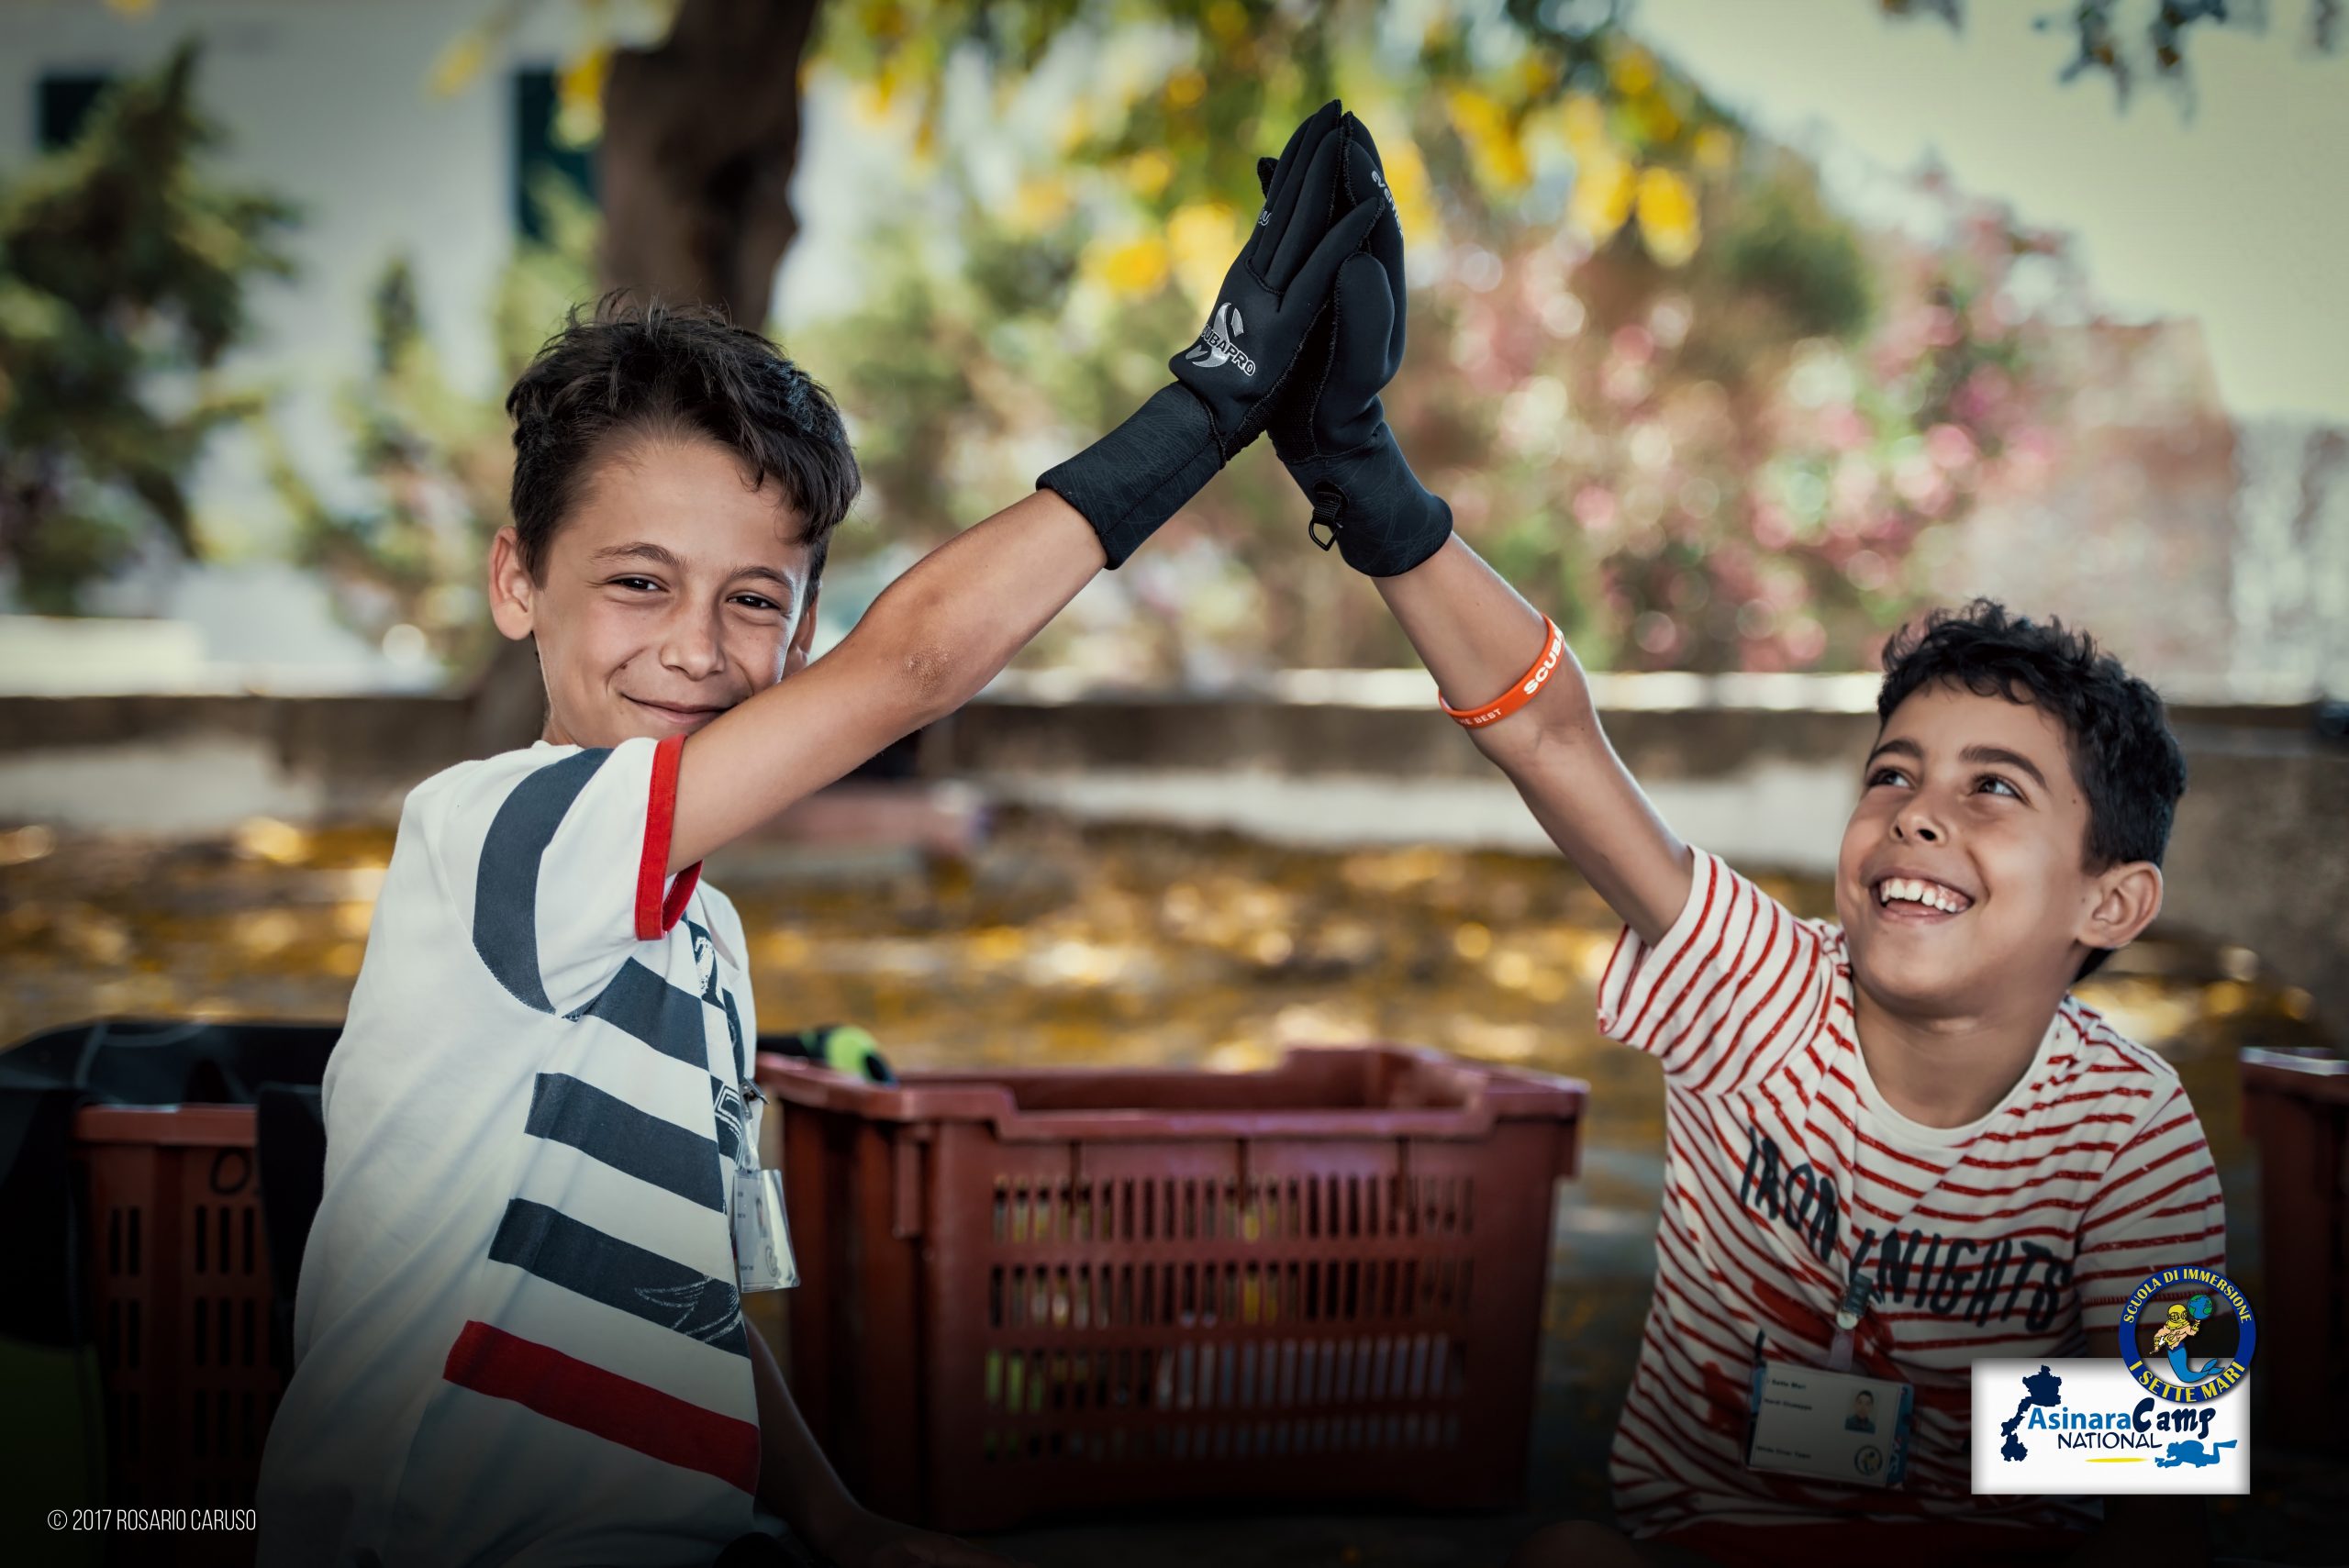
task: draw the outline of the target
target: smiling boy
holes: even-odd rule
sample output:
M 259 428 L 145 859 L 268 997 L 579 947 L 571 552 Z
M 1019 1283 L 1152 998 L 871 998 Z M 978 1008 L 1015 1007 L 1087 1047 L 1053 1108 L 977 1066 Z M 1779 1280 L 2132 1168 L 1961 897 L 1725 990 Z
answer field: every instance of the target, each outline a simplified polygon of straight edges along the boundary
M 765 1284 L 737 1257 L 729 1206 L 755 1153 L 744 1109 L 756 1037 L 741 921 L 698 872 L 705 857 L 973 695 L 1100 569 L 1119 564 L 1259 431 L 1346 256 L 1383 214 L 1369 202 L 1333 211 L 1343 117 L 1331 103 L 1297 128 L 1217 309 L 1247 321 L 1249 363 L 1177 352 L 1172 382 L 1113 432 L 1041 478 L 1039 491 L 939 547 L 890 586 L 833 651 L 808 660 L 820 567 L 860 482 L 841 417 L 823 391 L 762 338 L 699 314 L 610 309 L 552 339 L 515 385 L 514 525 L 496 536 L 488 579 L 498 629 L 536 644 L 548 701 L 536 745 L 444 770 L 407 796 L 345 1029 L 325 1071 L 326 1184 L 297 1283 L 294 1373 L 270 1430 L 258 1498 L 262 1562 L 435 1568 L 477 1563 L 684 1568 L 779 1559 L 779 1522 L 843 1568 L 1000 1563 L 989 1554 L 872 1516 L 848 1496 L 803 1424 L 739 1293 Z
M 2142 932 L 2162 905 L 2161 861 L 2186 769 L 2156 695 L 2082 635 L 1983 603 L 1930 617 L 1888 647 L 1876 735 L 1837 858 L 1834 921 L 1805 920 L 1664 823 L 1608 741 L 1581 670 L 1558 630 L 1452 533 L 1450 510 L 1414 477 L 1385 425 L 1377 394 L 1402 360 L 1402 252 L 1375 245 L 1341 269 L 1330 326 L 1337 348 L 1312 406 L 1276 408 L 1272 439 L 1314 510 L 1314 537 L 1372 578 L 1476 745 L 1508 774 L 1553 840 L 1626 924 L 1599 986 L 1603 1032 L 1658 1057 L 1665 1078 L 1667 1134 L 1655 1292 L 1610 1461 L 1615 1513 L 1636 1543 L 1597 1525 L 1563 1526 L 1526 1542 L 1515 1563 L 2028 1561 L 2069 1552 L 2097 1512 L 2085 1499 L 1972 1496 L 1968 1368 L 1976 1358 L 2115 1353 L 2121 1298 L 2159 1267 L 2222 1264 L 2224 1223 L 2215 1167 L 2175 1071 L 2072 997 L 2068 988 Z M 1749 1464 L 1749 1396 L 1758 1362 L 1819 1375 L 1830 1410 L 1858 1406 L 1853 1384 L 1907 1388 L 1914 1417 L 1904 1478 L 1865 1445 L 1843 1480 Z M 2104 1547 L 2126 1538 L 2198 1561 L 2191 1501 L 2114 1500 Z M 1349 163 L 1353 190 L 1380 183 Z

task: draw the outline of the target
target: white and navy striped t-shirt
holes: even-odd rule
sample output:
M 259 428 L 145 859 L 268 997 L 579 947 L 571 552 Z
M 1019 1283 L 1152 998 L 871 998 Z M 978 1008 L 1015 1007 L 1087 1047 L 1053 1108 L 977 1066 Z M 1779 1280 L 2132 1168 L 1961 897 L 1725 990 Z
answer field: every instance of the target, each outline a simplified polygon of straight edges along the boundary
M 1598 1018 L 1605 1034 L 1659 1057 L 1665 1072 L 1667 1135 L 1656 1288 L 1609 1464 L 1615 1511 L 1632 1534 L 1652 1535 L 1700 1520 L 1763 1525 L 1842 1518 L 1960 1517 L 2043 1527 L 2090 1523 L 2090 1506 L 2073 1498 L 1976 1499 L 1969 1495 L 1969 1364 L 1979 1358 L 2085 1354 L 2084 1323 L 2114 1328 L 2123 1296 L 2147 1275 L 2169 1264 L 2223 1266 L 2223 1214 L 2217 1175 L 2199 1122 L 2171 1067 L 2067 996 L 2018 1085 L 1982 1120 L 1953 1129 L 1918 1125 L 1884 1102 L 1857 1044 L 1844 932 L 1831 923 L 1800 919 L 1715 857 L 1698 850 L 1688 904 L 1653 949 L 1626 929 L 1603 976 Z M 1742 1455 L 1757 1335 L 1771 1360 L 1824 1366 L 1844 1284 L 1856 1267 L 1876 1288 L 1855 1345 L 1854 1369 L 1912 1382 L 1917 1400 L 1907 1479 L 1899 1489 L 1845 1488 L 1746 1469 Z
M 422 784 L 407 798 L 346 1026 L 325 1073 L 326 1184 L 297 1284 L 295 1372 L 269 1436 L 258 1498 L 263 1564 L 708 1564 L 730 1540 L 773 1521 L 753 1510 L 760 1454 L 754 1388 L 726 1207 L 743 1120 L 739 1091 L 755 1040 L 740 925 L 729 903 L 691 871 L 666 876 L 680 741 L 635 739 L 606 751 L 548 744 L 456 766 Z

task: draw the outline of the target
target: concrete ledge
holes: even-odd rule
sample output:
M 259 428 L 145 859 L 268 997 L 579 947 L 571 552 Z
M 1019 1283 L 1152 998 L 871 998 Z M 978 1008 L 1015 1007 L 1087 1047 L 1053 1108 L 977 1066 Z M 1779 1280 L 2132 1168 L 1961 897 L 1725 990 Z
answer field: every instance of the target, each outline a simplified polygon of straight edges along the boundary
M 1074 813 L 1239 829 L 1298 843 L 1451 841 L 1535 850 L 1544 841 L 1529 815 L 1458 728 L 1434 710 L 1419 672 L 1295 672 L 1252 686 L 1219 692 L 1105 692 L 1039 676 L 1007 681 L 919 739 L 918 773 L 932 785 L 967 780 L 985 797 Z M 391 821 L 412 784 L 468 755 L 469 707 L 454 696 L 201 696 L 0 697 L 0 820 L 180 835 L 224 831 L 247 817 Z M 2168 857 L 2166 925 L 2249 947 L 2312 995 L 2337 1035 L 2349 1024 L 2349 746 L 2319 736 L 2314 704 L 2174 705 L 2171 711 L 2192 773 Z M 1642 676 L 1604 678 L 1596 685 L 1612 742 L 1677 831 L 1749 868 L 1820 874 L 1830 869 L 1876 724 L 1871 677 L 1724 677 L 1695 684 Z M 773 826 L 768 840 L 840 845 L 878 833 L 949 850 L 976 825 L 976 804 L 827 795 Z

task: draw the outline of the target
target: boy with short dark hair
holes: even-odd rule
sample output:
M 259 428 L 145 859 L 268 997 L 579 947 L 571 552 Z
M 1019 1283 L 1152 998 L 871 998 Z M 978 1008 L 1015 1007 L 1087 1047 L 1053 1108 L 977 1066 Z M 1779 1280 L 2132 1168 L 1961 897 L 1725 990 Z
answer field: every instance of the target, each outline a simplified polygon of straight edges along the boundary
M 758 336 L 689 312 L 608 310 L 552 339 L 515 387 L 514 525 L 497 535 L 488 574 L 495 624 L 537 646 L 549 706 L 536 746 L 445 770 L 409 795 L 344 1032 L 326 1070 L 327 1173 L 296 1296 L 295 1370 L 270 1433 L 258 1502 L 263 1563 L 704 1565 L 775 1533 L 778 1518 L 841 1565 L 994 1564 L 998 1558 L 869 1515 L 848 1496 L 815 1445 L 738 1296 L 764 1283 L 742 1225 L 757 1124 L 744 1113 L 756 1035 L 740 919 L 698 872 L 704 857 L 972 695 L 1100 569 L 1119 563 L 1261 429 L 1273 395 L 1298 374 L 1339 262 L 1387 212 L 1368 200 L 1335 207 L 1349 117 L 1333 102 L 1297 128 L 1200 344 L 1170 361 L 1176 379 L 1098 443 L 1043 476 L 1035 494 L 942 545 L 892 584 L 835 651 L 807 659 L 825 546 L 859 487 L 840 416 L 820 388 Z
M 1315 539 L 1371 576 L 1438 682 L 1442 703 L 1518 787 L 1538 820 L 1626 924 L 1599 988 L 1602 1030 L 1660 1059 L 1666 1082 L 1667 1142 L 1656 1290 L 1610 1462 L 1616 1516 L 1638 1544 L 1596 1525 L 1565 1526 L 1528 1541 L 1517 1562 L 2005 1562 L 2060 1556 L 2096 1515 L 2082 1499 L 1970 1496 L 1968 1366 L 1981 1357 L 2117 1352 L 2118 1307 L 2134 1284 L 2165 1265 L 2222 1264 L 2224 1218 L 2211 1155 L 2174 1070 L 2067 995 L 2069 986 L 2143 930 L 2162 904 L 2161 858 L 2186 771 L 2157 696 L 2083 636 L 1982 603 L 1932 617 L 1889 648 L 1876 738 L 1837 862 L 1835 922 L 1805 920 L 1664 824 L 1609 744 L 1580 670 L 1557 629 L 1452 534 L 1449 509 L 1413 477 L 1386 428 L 1376 395 L 1401 361 L 1400 250 L 1351 258 L 1341 270 L 1330 324 L 1337 345 L 1315 416 L 1275 410 L 1275 443 L 1313 507 Z M 1846 1480 L 1760 1469 L 1748 1462 L 1749 1406 L 1758 1363 L 1832 1373 L 1846 1409 L 1862 1383 L 1914 1404 L 1905 1479 L 1862 1442 Z M 2111 1521 L 2171 1551 L 2198 1553 L 2190 1500 L 2115 1499 Z M 1871 1392 L 1868 1420 L 1895 1418 Z

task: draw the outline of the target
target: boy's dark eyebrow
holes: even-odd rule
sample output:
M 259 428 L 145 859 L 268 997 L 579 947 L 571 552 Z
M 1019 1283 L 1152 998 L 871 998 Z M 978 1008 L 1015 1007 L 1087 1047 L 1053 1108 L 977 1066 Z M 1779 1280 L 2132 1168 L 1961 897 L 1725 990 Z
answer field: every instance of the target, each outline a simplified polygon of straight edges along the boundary
M 606 547 L 592 553 L 590 561 L 597 562 L 635 558 L 648 561 L 681 572 L 684 565 L 674 553 L 663 547 L 647 540 Z M 751 563 L 737 567 L 729 576 L 729 581 L 749 577 L 763 578 L 774 583 L 788 593 L 796 593 L 798 585 L 790 575 L 767 565 Z
M 1887 753 L 1897 753 L 1908 756 L 1920 762 L 1924 760 L 1922 751 L 1917 743 L 1903 738 L 1895 739 L 1880 741 L 1870 752 L 1864 766 L 1872 766 L 1877 758 Z
M 2027 775 L 2043 790 L 2049 787 L 2043 774 L 2027 757 L 2008 749 L 1984 745 L 1974 745 L 1962 750 L 1959 760 L 1971 763 L 2009 766 Z
M 1965 747 L 1958 755 L 1961 762 L 1973 764 L 1988 764 L 2009 766 L 2025 774 L 2043 790 L 2049 787 L 2042 771 L 2024 755 L 2004 748 L 1976 744 Z M 1923 762 L 1923 752 L 1917 743 L 1904 738 L 1896 738 L 1880 743 L 1870 753 L 1865 765 L 1872 766 L 1877 758 L 1887 753 L 1898 753 Z

